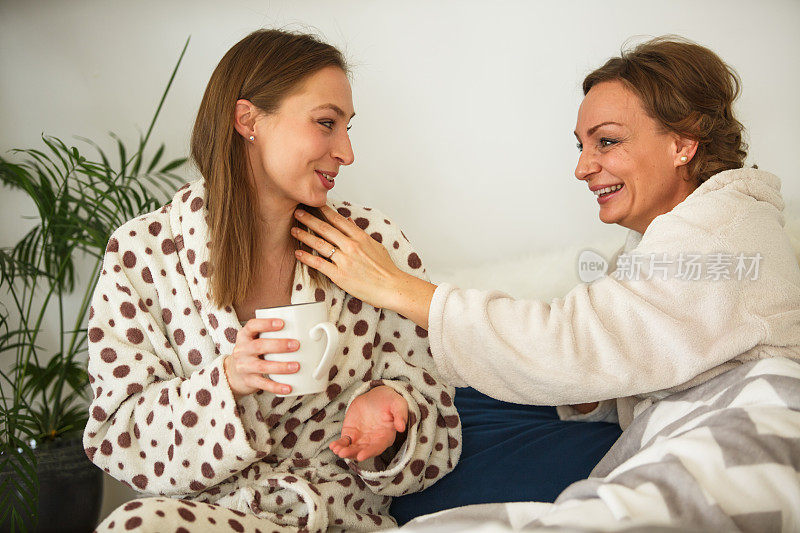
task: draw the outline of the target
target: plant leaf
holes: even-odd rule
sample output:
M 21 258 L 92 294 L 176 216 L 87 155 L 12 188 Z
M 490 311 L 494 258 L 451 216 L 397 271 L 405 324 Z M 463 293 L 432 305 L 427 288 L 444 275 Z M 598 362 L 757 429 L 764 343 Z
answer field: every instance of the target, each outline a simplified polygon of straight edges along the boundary
M 10 437 L 0 449 L 0 494 L 2 514 L 0 518 L 0 528 L 13 531 L 17 530 L 26 531 L 28 525 L 32 530 L 36 527 L 39 490 L 39 484 L 36 457 L 29 445 L 24 441 L 12 436 L 4 435 L 4 437 Z

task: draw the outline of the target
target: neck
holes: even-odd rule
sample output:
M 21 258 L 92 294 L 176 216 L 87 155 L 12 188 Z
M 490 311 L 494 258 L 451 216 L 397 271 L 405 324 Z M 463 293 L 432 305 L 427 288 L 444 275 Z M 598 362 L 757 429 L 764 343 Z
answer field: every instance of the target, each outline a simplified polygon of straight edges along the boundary
M 259 223 L 263 229 L 261 233 L 261 241 L 258 248 L 262 251 L 262 258 L 268 261 L 283 258 L 294 249 L 294 243 L 289 230 L 294 224 L 293 214 L 299 204 L 295 201 L 284 198 L 270 191 L 260 190 L 258 194 L 257 210 L 256 215 Z
M 676 194 L 674 198 L 663 206 L 662 210 L 642 223 L 632 225 L 627 227 L 636 231 L 643 235 L 656 216 L 669 212 L 686 199 L 699 186 L 693 181 L 684 181 L 684 185 Z

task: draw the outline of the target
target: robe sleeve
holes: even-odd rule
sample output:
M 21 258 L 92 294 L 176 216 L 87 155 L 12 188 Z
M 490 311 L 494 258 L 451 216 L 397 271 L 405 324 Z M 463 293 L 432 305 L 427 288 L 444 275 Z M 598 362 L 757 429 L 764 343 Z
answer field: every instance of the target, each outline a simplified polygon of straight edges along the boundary
M 461 452 L 461 424 L 453 402 L 455 390 L 438 375 L 430 351 L 427 332 L 406 318 L 390 310 L 382 310 L 374 342 L 372 380 L 357 391 L 353 398 L 377 386 L 386 385 L 402 395 L 408 405 L 409 415 L 405 440 L 399 450 L 391 448 L 380 457 L 360 463 L 347 462 L 374 492 L 391 496 L 397 496 L 421 490 L 431 485 L 455 467 Z M 384 225 L 380 234 L 395 263 L 403 270 L 424 279 L 428 278 L 419 256 L 397 226 L 380 215 Z
M 191 373 L 184 372 L 181 362 L 168 337 L 158 305 L 151 305 L 160 298 L 150 276 L 130 268 L 141 251 L 140 266 L 145 253 L 122 227 L 109 241 L 98 283 L 94 292 L 88 327 L 89 345 L 88 371 L 94 395 L 89 410 L 89 419 L 84 432 L 84 447 L 90 460 L 117 479 L 139 491 L 174 496 L 192 494 L 219 483 L 266 454 L 265 450 L 252 449 L 224 372 L 222 355 L 214 359 L 202 369 Z
M 431 348 L 440 373 L 457 386 L 469 385 L 493 397 L 514 403 L 544 405 L 572 404 L 632 396 L 678 386 L 764 342 L 767 332 L 763 320 L 741 301 L 743 293 L 754 290 L 744 286 L 762 281 L 727 279 L 682 279 L 680 270 L 684 251 L 691 250 L 710 255 L 717 252 L 738 253 L 722 241 L 681 225 L 668 232 L 652 236 L 647 247 L 634 249 L 619 263 L 617 271 L 594 282 L 576 286 L 565 296 L 548 302 L 517 299 L 501 292 L 461 289 L 445 282 L 436 289 L 429 312 Z M 668 258 L 666 271 L 656 270 L 658 259 Z M 641 270 L 627 270 L 634 264 Z

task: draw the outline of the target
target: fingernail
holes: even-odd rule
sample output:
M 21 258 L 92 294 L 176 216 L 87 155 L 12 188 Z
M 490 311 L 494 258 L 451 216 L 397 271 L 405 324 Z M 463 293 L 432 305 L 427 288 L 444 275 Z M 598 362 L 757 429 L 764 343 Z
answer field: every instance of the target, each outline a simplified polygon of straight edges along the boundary
M 297 235 L 299 232 L 298 228 L 294 227 L 290 230 L 292 235 Z
M 281 320 L 277 320 L 277 319 L 272 321 L 272 327 L 281 327 L 283 326 L 283 322 Z
M 294 340 L 292 340 L 288 342 L 288 347 L 291 349 L 295 349 L 299 348 L 299 342 Z
M 282 394 L 287 394 L 291 392 L 291 391 L 290 387 L 286 386 L 285 387 L 281 387 L 281 389 L 280 389 Z
M 302 251 L 298 250 L 296 252 L 295 250 L 295 255 L 297 258 L 301 258 L 303 253 Z
M 288 366 L 289 370 L 297 371 L 299 368 L 299 363 L 293 362 L 291 363 L 289 363 Z
M 306 215 L 306 213 L 302 210 L 299 209 L 295 211 L 295 212 L 298 217 L 302 217 Z

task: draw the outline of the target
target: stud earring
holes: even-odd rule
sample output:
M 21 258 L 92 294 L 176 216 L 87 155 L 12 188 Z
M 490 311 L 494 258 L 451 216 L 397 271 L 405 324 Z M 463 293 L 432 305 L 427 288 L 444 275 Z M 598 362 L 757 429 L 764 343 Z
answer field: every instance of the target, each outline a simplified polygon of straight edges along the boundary
M 680 161 L 684 163 L 688 161 L 688 157 L 686 156 L 681 156 L 680 159 Z M 251 139 L 252 141 L 252 136 Z
M 248 137 L 250 138 L 249 139 L 251 142 L 254 141 L 254 136 L 252 135 Z

